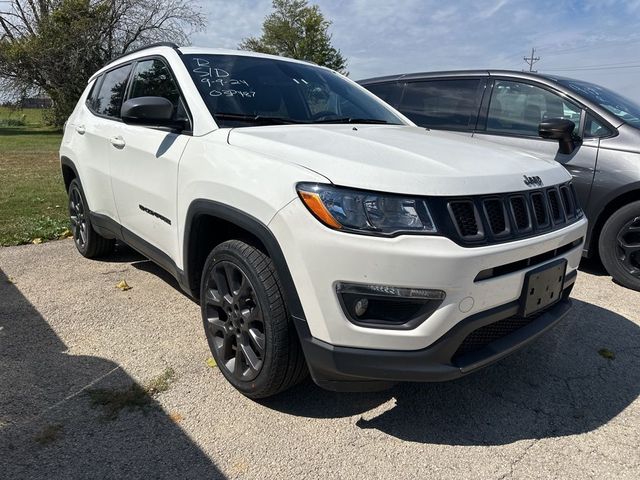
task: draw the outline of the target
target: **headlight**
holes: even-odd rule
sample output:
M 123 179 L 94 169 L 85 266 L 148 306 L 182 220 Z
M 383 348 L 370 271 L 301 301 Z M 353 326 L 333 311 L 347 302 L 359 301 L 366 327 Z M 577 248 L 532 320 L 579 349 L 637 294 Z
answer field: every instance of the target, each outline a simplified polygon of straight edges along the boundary
M 328 185 L 302 183 L 297 185 L 298 194 L 307 207 L 315 217 L 330 228 L 345 231 L 389 236 L 400 233 L 435 234 L 437 230 L 424 199 L 408 197 L 399 195 L 378 193 L 341 188 Z

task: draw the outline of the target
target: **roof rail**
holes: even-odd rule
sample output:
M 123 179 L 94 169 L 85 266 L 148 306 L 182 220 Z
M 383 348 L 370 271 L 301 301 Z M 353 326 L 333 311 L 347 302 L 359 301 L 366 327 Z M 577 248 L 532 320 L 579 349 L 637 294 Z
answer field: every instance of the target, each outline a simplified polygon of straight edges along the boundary
M 180 54 L 179 50 L 179 46 L 173 42 L 157 42 L 155 43 L 149 44 L 135 49 L 122 54 L 115 58 L 114 58 L 108 62 L 110 63 L 131 54 L 148 49 L 158 47 L 169 47 L 175 50 Z

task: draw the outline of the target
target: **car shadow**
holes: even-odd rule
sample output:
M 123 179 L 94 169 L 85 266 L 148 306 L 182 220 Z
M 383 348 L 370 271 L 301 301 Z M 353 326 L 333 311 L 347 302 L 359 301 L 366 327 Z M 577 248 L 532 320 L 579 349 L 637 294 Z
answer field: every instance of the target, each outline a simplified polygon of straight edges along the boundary
M 102 258 L 94 259 L 94 261 L 101 261 L 107 263 L 128 263 L 136 269 L 149 273 L 159 278 L 186 297 L 195 302 L 196 301 L 181 288 L 178 282 L 169 272 L 135 250 L 122 242 L 117 242 L 114 252 Z
M 136 262 L 149 261 L 148 259 L 138 252 L 122 242 L 117 241 L 113 252 L 106 256 L 97 258 L 91 260 L 109 263 L 131 263 Z
M 608 272 L 606 271 L 599 258 L 595 257 L 589 258 L 582 258 L 579 269 L 584 272 L 592 275 L 599 276 L 609 276 Z
M 294 415 L 322 418 L 356 416 L 355 425 L 363 429 L 375 429 L 403 440 L 422 443 L 450 445 L 502 445 L 522 440 L 573 435 L 592 431 L 612 420 L 634 401 L 640 393 L 640 328 L 625 317 L 583 301 L 574 300 L 574 310 L 557 327 L 525 349 L 492 366 L 455 381 L 429 384 L 399 384 L 391 390 L 379 393 L 347 394 L 327 392 L 307 384 L 263 403 L 267 407 Z M 367 411 L 387 402 L 380 413 Z
M 592 431 L 605 424 L 626 409 L 640 393 L 640 327 L 625 317 L 587 302 L 574 299 L 574 309 L 557 327 L 526 348 L 494 365 L 452 382 L 425 384 L 400 384 L 387 391 L 371 393 L 336 393 L 320 389 L 309 380 L 276 397 L 260 401 L 265 407 L 297 416 L 321 418 L 356 417 L 355 426 L 364 429 L 375 429 L 406 441 L 455 445 L 495 445 L 508 444 L 519 440 L 572 435 Z M 142 257 L 131 264 L 161 278 L 181 292 L 174 279 L 160 267 Z M 124 248 L 120 253 L 128 258 Z
M 54 332 L 45 319 L 0 269 L 0 457 L 2 461 L 2 478 L 221 478 L 225 478 L 214 463 L 187 435 L 148 393 L 139 394 L 143 389 L 118 365 L 100 357 L 69 354 L 66 345 Z M 124 391 L 138 392 L 134 399 L 144 409 L 132 404 L 114 413 L 93 403 L 95 391 L 110 394 Z

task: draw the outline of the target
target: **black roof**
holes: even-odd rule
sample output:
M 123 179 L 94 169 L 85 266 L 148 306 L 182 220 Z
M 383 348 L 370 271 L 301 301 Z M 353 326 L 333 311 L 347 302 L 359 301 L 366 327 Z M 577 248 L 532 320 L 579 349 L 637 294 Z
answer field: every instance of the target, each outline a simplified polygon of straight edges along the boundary
M 488 76 L 508 76 L 520 78 L 543 79 L 556 82 L 562 79 L 571 80 L 566 78 L 554 75 L 541 73 L 526 72 L 514 70 L 485 69 L 483 70 L 455 70 L 443 71 L 423 72 L 409 73 L 376 77 L 358 80 L 358 83 L 363 84 L 394 82 L 402 80 L 413 80 L 444 77 Z

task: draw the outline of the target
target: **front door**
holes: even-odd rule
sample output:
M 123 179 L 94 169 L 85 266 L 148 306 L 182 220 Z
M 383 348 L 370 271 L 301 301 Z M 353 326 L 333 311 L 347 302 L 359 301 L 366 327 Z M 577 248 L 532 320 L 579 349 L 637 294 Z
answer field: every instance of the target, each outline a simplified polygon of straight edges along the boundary
M 484 130 L 477 131 L 474 136 L 493 142 L 509 146 L 515 149 L 530 152 L 543 159 L 553 159 L 561 164 L 571 173 L 579 200 L 584 209 L 587 205 L 595 171 L 599 144 L 598 138 L 584 138 L 573 152 L 567 155 L 558 152 L 558 142 L 554 140 L 546 140 L 538 136 L 538 125 L 543 119 L 562 118 L 572 120 L 576 125 L 576 134 L 581 136 L 580 127 L 582 112 L 581 107 L 567 99 L 545 88 L 525 82 L 509 80 L 495 80 L 492 91 Z
M 187 134 L 171 132 L 166 129 L 129 125 L 118 123 L 113 125 L 108 134 L 113 195 L 120 222 L 124 229 L 123 234 L 126 241 L 145 253 L 150 249 L 150 255 L 161 264 L 167 257 L 176 264 L 180 264 L 177 233 L 176 202 L 178 167 L 181 156 L 190 138 Z M 148 96 L 159 96 L 169 99 L 174 105 L 174 116 L 186 118 L 186 110 L 174 77 L 163 59 L 156 57 L 137 61 L 134 65 L 126 99 Z M 171 264 L 162 266 L 170 268 Z

